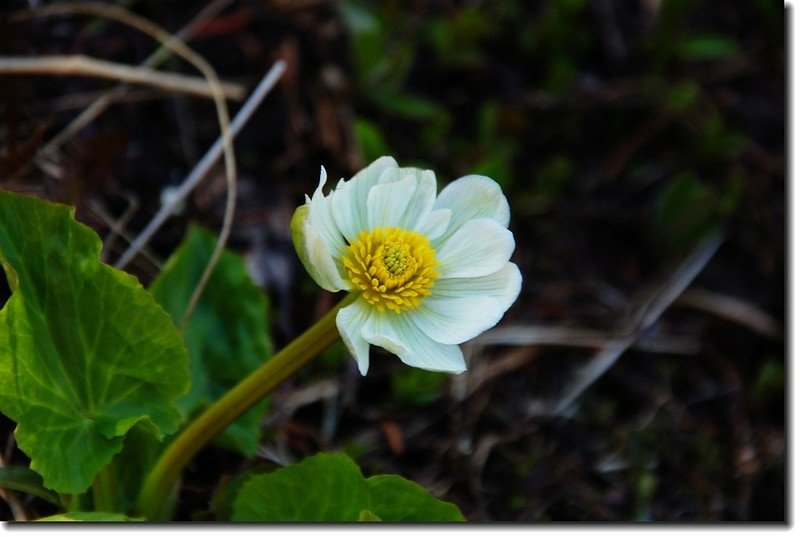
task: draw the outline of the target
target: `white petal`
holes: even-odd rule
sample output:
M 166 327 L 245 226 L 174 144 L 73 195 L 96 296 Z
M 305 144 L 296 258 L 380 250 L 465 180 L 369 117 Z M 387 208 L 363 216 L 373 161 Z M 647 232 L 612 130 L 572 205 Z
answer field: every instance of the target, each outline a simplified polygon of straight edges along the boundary
M 448 229 L 448 225 L 451 217 L 451 211 L 448 209 L 438 209 L 431 211 L 424 215 L 417 225 L 413 228 L 428 238 L 429 241 L 433 242 L 438 238 L 442 236 L 444 232 Z
M 371 343 L 382 347 L 397 355 L 405 364 L 428 370 L 455 373 L 463 372 L 466 368 L 462 354 L 457 345 L 444 345 L 431 339 L 414 326 L 404 314 L 385 313 L 377 315 L 373 315 L 362 331 L 362 335 Z
M 414 177 L 416 181 L 413 193 L 407 209 L 399 223 L 399 225 L 405 229 L 418 229 L 424 219 L 431 211 L 435 202 L 436 196 L 437 186 L 435 174 L 429 170 L 424 170 L 413 168 L 400 168 L 401 176 L 407 177 L 409 176 Z
M 463 354 L 457 345 L 444 344 L 434 341 L 413 324 L 407 316 L 399 315 L 395 323 L 397 333 L 409 349 L 409 353 L 405 355 L 399 355 L 400 359 L 408 365 L 432 371 L 455 373 L 460 373 L 466 370 Z
M 521 273 L 516 265 L 509 262 L 496 272 L 485 276 L 473 278 L 437 278 L 431 291 L 434 297 L 449 297 L 453 298 L 475 296 L 488 296 L 497 298 L 507 304 L 506 309 L 517 299 L 521 289 Z
M 349 243 L 355 242 L 359 232 L 367 229 L 366 226 L 366 213 L 363 215 L 359 212 L 362 205 L 357 202 L 354 187 L 347 182 L 331 194 L 332 200 L 331 207 L 332 205 L 331 217 L 335 222 L 342 234 Z M 366 210 L 365 203 L 362 209 Z
M 344 308 L 337 313 L 336 320 L 336 325 L 339 331 L 343 341 L 351 355 L 356 359 L 360 373 L 366 375 L 369 365 L 369 344 L 361 335 L 361 329 L 367 321 L 373 309 L 362 300 L 358 299 L 352 304 Z
M 402 222 L 404 215 L 408 209 L 417 184 L 416 177 L 408 176 L 396 182 L 375 185 L 370 189 L 367 200 L 367 231 L 378 227 L 395 226 L 403 227 Z
M 332 212 L 332 201 L 331 196 L 325 196 L 322 191 L 323 187 L 326 182 L 327 178 L 326 170 L 321 166 L 320 180 L 317 188 L 313 194 L 311 199 L 306 202 L 310 208 L 308 217 L 311 223 L 316 229 L 331 255 L 338 258 L 341 254 L 345 246 L 342 234 L 337 225 Z
M 333 292 L 345 289 L 350 289 L 351 286 L 348 281 L 342 278 L 335 260 L 322 237 L 317 227 L 312 224 L 310 217 L 310 205 L 306 204 L 299 207 L 294 213 L 291 223 L 291 234 L 294 245 L 302 264 L 318 285 L 327 290 Z
M 351 179 L 341 184 L 333 193 L 333 212 L 338 226 L 348 241 L 353 242 L 360 231 L 368 230 L 367 198 L 370 190 L 373 186 L 396 179 L 398 166 L 396 161 L 391 157 L 384 156 L 378 159 L 359 172 Z
M 509 261 L 515 245 L 513 234 L 494 220 L 489 218 L 480 218 L 467 222 L 457 230 L 437 249 L 436 256 L 439 263 L 437 270 L 442 278 L 480 277 L 491 274 L 499 270 Z
M 410 352 L 399 337 L 395 329 L 394 319 L 397 317 L 395 313 L 374 311 L 362 328 L 361 333 L 362 337 L 371 344 L 382 347 L 388 351 L 399 356 L 406 355 Z
M 436 298 L 432 296 L 426 298 L 419 307 L 407 313 L 408 316 L 416 326 L 430 338 L 440 343 L 451 345 L 462 343 L 476 336 L 497 324 L 507 309 L 507 305 L 497 297 L 483 296 L 476 296 L 456 298 Z
M 469 220 L 479 218 L 491 218 L 503 227 L 508 227 L 510 212 L 508 201 L 495 181 L 485 176 L 469 175 L 456 180 L 447 185 L 438 196 L 434 205 L 435 209 L 446 208 L 451 210 L 453 214 L 446 236 L 456 230 Z
M 366 193 L 374 186 L 378 184 L 382 184 L 396 182 L 401 179 L 401 168 L 394 166 L 387 166 L 378 175 L 376 180 L 369 183 L 363 183 Z

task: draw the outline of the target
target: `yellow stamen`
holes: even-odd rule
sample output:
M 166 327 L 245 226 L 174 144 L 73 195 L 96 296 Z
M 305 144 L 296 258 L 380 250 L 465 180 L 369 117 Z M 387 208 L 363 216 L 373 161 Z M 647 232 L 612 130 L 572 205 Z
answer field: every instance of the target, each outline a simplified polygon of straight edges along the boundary
M 426 237 L 416 232 L 392 227 L 385 227 L 359 233 L 357 239 L 349 247 L 343 258 L 343 263 L 349 278 L 356 288 L 360 289 L 365 300 L 380 311 L 387 309 L 398 313 L 418 307 L 422 299 L 430 294 L 430 289 L 438 275 L 435 271 L 436 264 L 435 253 Z

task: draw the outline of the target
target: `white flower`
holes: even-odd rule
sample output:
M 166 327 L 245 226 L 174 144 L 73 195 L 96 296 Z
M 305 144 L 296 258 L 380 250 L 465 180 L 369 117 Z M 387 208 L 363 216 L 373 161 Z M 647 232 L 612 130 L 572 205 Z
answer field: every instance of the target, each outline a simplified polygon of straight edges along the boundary
M 496 182 L 486 177 L 470 174 L 451 183 L 436 197 L 436 180 L 433 171 L 399 167 L 393 157 L 381 157 L 348 181 L 341 181 L 329 195 L 322 194 L 327 175 L 323 167 L 318 188 L 292 218 L 292 240 L 305 267 L 318 284 L 331 292 L 346 290 L 359 293 L 358 299 L 338 312 L 335 323 L 347 347 L 356 360 L 363 375 L 369 367 L 369 344 L 377 345 L 397 355 L 406 364 L 428 370 L 458 373 L 467 369 L 459 345 L 495 325 L 520 293 L 521 276 L 517 266 L 509 261 L 515 245 L 509 226 L 509 205 Z

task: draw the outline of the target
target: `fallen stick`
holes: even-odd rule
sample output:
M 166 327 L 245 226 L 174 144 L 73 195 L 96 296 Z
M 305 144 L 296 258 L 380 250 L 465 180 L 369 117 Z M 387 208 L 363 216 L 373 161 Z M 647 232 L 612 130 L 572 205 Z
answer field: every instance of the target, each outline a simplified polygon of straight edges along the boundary
M 109 79 L 132 84 L 137 84 L 154 87 L 162 90 L 193 95 L 206 98 L 213 98 L 212 92 L 207 82 L 202 78 L 174 73 L 168 73 L 141 66 L 133 66 L 115 63 L 82 55 L 25 57 L 0 57 L 0 74 L 67 76 L 83 76 Z M 237 84 L 221 83 L 221 89 L 226 99 L 241 100 L 245 94 L 245 89 Z
M 163 205 L 140 234 L 133 240 L 128 248 L 116 262 L 114 266 L 120 269 L 124 268 L 150 239 L 160 227 L 174 212 L 177 205 L 186 198 L 205 176 L 222 155 L 223 143 L 220 136 L 183 182 L 169 201 Z M 239 111 L 231 123 L 231 134 L 234 138 L 244 126 L 286 69 L 286 63 L 279 59 L 265 76 Z

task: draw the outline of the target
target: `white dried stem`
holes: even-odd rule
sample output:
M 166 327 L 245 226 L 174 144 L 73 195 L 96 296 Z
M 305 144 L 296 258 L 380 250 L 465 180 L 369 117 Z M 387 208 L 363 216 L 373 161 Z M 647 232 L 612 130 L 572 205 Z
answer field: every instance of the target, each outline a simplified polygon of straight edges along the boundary
M 205 98 L 214 98 L 205 79 L 176 73 L 161 72 L 148 67 L 120 64 L 83 55 L 50 55 L 34 57 L 0 57 L 0 73 L 16 75 L 81 76 L 107 79 L 153 87 L 167 92 L 182 93 Z M 244 96 L 245 89 L 238 84 L 222 83 L 221 90 L 226 99 L 240 100 Z

